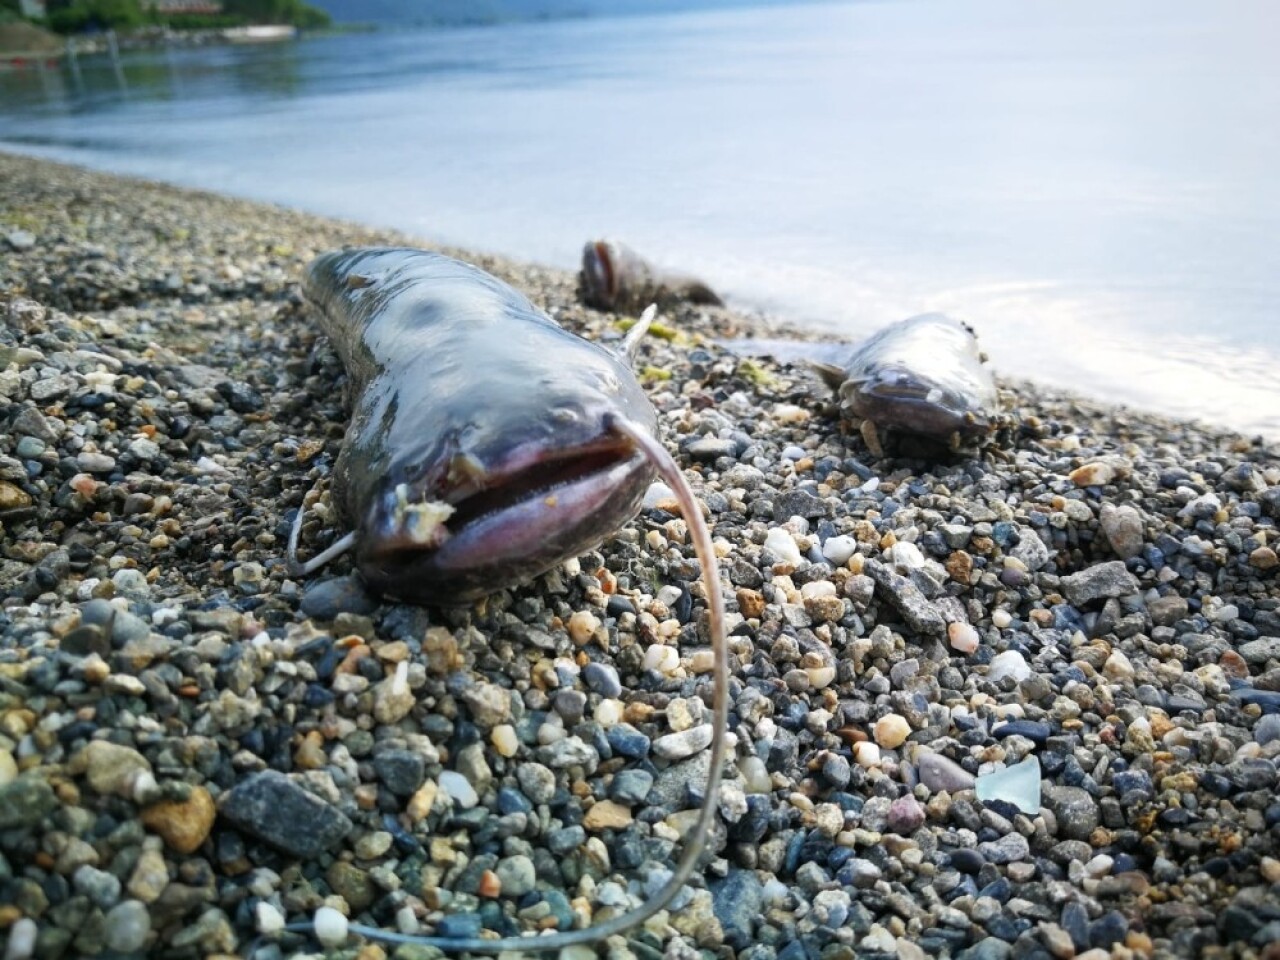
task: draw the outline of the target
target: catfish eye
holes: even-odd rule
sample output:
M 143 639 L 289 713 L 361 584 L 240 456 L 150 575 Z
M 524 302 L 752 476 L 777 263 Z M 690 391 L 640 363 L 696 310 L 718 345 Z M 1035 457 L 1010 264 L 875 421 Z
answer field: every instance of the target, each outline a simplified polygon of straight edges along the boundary
M 575 410 L 566 407 L 562 407 L 551 410 L 551 416 L 558 422 L 564 424 L 569 424 L 577 422 L 581 419 L 579 415 Z

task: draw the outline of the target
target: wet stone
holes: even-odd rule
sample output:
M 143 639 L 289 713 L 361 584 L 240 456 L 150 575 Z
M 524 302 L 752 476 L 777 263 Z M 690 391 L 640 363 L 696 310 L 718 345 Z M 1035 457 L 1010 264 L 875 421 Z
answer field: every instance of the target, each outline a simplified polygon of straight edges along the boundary
M 334 891 L 345 900 L 355 910 L 362 910 L 368 907 L 376 897 L 377 892 L 368 872 L 346 861 L 339 860 L 332 864 L 326 874 L 326 878 Z
M 959 764 L 940 754 L 928 752 L 919 754 L 917 758 L 917 767 L 920 780 L 932 792 L 945 791 L 951 793 L 974 788 L 975 777 L 963 769 Z
M 703 437 L 688 443 L 685 447 L 685 452 L 693 459 L 712 462 L 722 457 L 736 457 L 736 443 L 730 439 L 722 439 L 711 437 Z
M 1099 825 L 1099 808 L 1093 797 L 1083 788 L 1053 784 L 1044 788 L 1042 795 L 1042 804 L 1053 812 L 1058 821 L 1060 835 L 1068 839 L 1086 840 Z
M 983 843 L 978 846 L 978 850 L 988 861 L 998 864 L 1006 864 L 1024 860 L 1030 855 L 1030 848 L 1027 839 L 1020 834 L 1011 833 L 995 841 Z
M 633 804 L 644 802 L 654 784 L 654 776 L 647 771 L 636 769 L 630 769 L 617 772 L 610 785 L 610 798 L 620 803 Z
M 1122 942 L 1129 930 L 1129 923 L 1126 917 L 1117 911 L 1111 911 L 1098 918 L 1090 924 L 1089 933 L 1089 941 L 1092 946 L 1103 949 L 1109 949 L 1112 945 Z
M 943 634 L 946 628 L 946 623 L 942 615 L 911 580 L 895 573 L 876 560 L 867 560 L 863 568 L 874 582 L 877 588 L 902 616 L 909 626 L 919 633 L 936 636 Z
M 779 522 L 783 522 L 793 516 L 799 516 L 810 519 L 826 516 L 827 510 L 827 504 L 820 498 L 802 490 L 793 490 L 782 494 L 774 500 L 774 519 Z
M 1031 571 L 1038 571 L 1048 563 L 1051 553 L 1049 548 L 1033 529 L 1022 528 L 1019 541 L 1010 551 L 1010 555 L 1024 564 Z
M 549 803 L 555 793 L 556 780 L 554 772 L 547 767 L 539 763 L 523 763 L 516 768 L 516 774 L 521 790 L 527 798 L 535 804 Z
M 748 945 L 763 904 L 763 886 L 753 871 L 731 868 L 725 878 L 711 883 L 714 912 L 724 931 L 727 944 L 736 948 L 742 948 Z
M 382 750 L 375 754 L 373 765 L 379 779 L 392 793 L 398 796 L 410 796 L 421 786 L 425 775 L 425 758 L 420 754 L 406 749 L 393 748 Z
M 221 815 L 241 830 L 296 857 L 311 858 L 337 846 L 352 829 L 351 821 L 340 811 L 296 784 L 285 775 L 275 771 L 264 771 L 240 782 L 225 795 L 220 806 Z
M 304 614 L 317 620 L 330 621 L 342 613 L 365 615 L 372 613 L 377 607 L 376 599 L 371 597 L 359 579 L 353 576 L 346 576 L 323 581 L 309 588 L 303 596 L 300 607 Z
M 1111 561 L 1092 566 L 1077 573 L 1062 577 L 1060 583 L 1064 596 L 1073 604 L 1078 606 L 1100 599 L 1126 596 L 1137 591 L 1139 582 L 1126 568 L 1122 561 Z
M 913 796 L 908 795 L 897 799 L 890 806 L 887 817 L 887 828 L 890 832 L 902 835 L 908 835 L 918 829 L 925 822 L 925 813 L 923 809 Z
M 1134 507 L 1129 505 L 1116 506 L 1106 502 L 1101 509 L 1099 517 L 1099 525 L 1115 553 L 1124 561 L 1141 554 L 1144 544 L 1144 526 L 1142 514 Z
M 1019 736 L 1024 737 L 1043 747 L 1052 733 L 1052 729 L 1048 724 L 1027 720 L 1013 720 L 1001 724 L 993 730 L 993 735 L 998 738 L 1005 738 L 1013 736 Z
M 225 399 L 232 410 L 238 413 L 253 413 L 263 408 L 264 402 L 260 394 L 249 385 L 238 381 L 225 381 L 218 384 L 216 388 L 219 394 Z
M 137 900 L 127 900 L 118 904 L 107 913 L 105 920 L 104 938 L 108 948 L 118 953 L 131 953 L 142 949 L 146 943 L 151 930 L 151 919 L 145 904 Z
M 961 848 L 951 852 L 950 857 L 951 866 L 962 873 L 967 874 L 977 874 L 986 863 L 986 858 L 974 848 Z
M 623 688 L 616 668 L 611 665 L 593 662 L 587 664 L 583 669 L 583 680 L 590 690 L 607 699 L 613 699 L 620 696 Z

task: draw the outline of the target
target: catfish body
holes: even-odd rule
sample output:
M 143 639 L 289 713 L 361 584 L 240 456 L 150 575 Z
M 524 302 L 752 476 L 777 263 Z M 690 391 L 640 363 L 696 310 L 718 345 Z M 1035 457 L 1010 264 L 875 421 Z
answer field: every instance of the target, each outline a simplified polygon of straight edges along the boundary
M 464 601 L 529 579 L 589 549 L 636 514 L 654 469 L 626 438 L 610 427 L 610 417 L 622 417 L 653 433 L 657 416 L 623 358 L 562 328 L 517 291 L 478 268 L 439 254 L 405 248 L 364 248 L 322 254 L 308 266 L 302 291 L 345 366 L 353 399 L 350 423 L 332 475 L 331 498 L 353 531 L 357 568 L 372 589 L 404 601 L 438 603 Z
M 582 298 L 586 304 L 604 310 L 639 310 L 651 303 L 670 305 L 681 301 L 699 304 L 722 305 L 722 299 L 702 281 L 692 276 L 661 270 L 619 241 L 605 239 L 588 242 L 584 248 L 580 284 Z

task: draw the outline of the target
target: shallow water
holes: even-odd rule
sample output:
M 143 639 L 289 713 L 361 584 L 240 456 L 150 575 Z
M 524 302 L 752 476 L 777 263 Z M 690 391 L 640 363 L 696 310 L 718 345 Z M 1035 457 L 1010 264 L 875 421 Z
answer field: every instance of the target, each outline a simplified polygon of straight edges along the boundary
M 661 261 L 701 273 L 736 301 L 857 338 L 885 322 L 929 310 L 947 310 L 973 323 L 999 371 L 1072 387 L 1107 399 L 1280 437 L 1280 57 L 1280 9 L 1266 0 L 1204 4 L 1194 0 L 1028 4 L 1020 0 L 898 0 L 328 37 L 273 47 L 156 51 L 126 55 L 119 72 L 104 58 L 81 58 L 77 69 L 0 74 L 0 146 L 296 206 L 564 266 L 574 266 L 584 239 L 616 235 Z

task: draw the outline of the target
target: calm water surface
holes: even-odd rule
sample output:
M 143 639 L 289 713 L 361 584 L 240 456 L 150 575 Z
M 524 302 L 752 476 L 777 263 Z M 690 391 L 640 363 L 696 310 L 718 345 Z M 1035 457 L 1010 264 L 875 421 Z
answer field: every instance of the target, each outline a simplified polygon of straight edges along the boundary
M 103 59 L 82 58 L 78 70 L 0 74 L 0 146 L 104 168 L 269 200 L 564 266 L 575 265 L 583 241 L 601 233 L 623 238 L 660 261 L 700 272 L 735 300 L 855 338 L 900 316 L 941 308 L 973 322 L 998 369 L 1145 407 L 1280 437 L 1280 7 L 1267 0 L 1028 3 L 1023 0 L 897 0 L 321 38 L 278 47 L 158 51 L 127 55 L 118 73 Z

